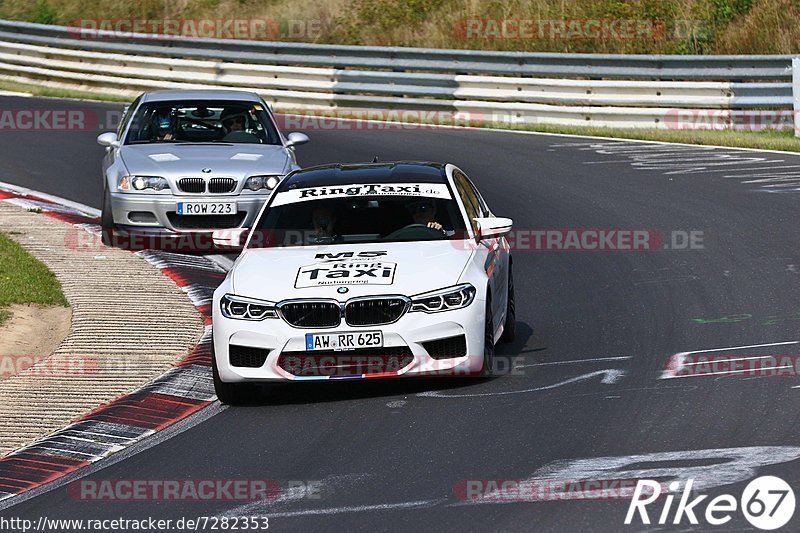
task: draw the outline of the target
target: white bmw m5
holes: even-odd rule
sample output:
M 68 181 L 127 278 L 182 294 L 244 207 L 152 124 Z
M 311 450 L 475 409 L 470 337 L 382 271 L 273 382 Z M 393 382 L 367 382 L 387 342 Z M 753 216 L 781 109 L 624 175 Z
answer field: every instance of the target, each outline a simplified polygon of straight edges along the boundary
M 495 342 L 513 340 L 515 326 L 514 289 L 510 248 L 505 236 L 512 227 L 511 219 L 495 217 L 467 175 L 452 164 L 400 162 L 347 165 L 328 165 L 295 171 L 282 180 L 262 209 L 243 250 L 213 298 L 214 380 L 217 395 L 223 403 L 239 403 L 253 398 L 255 383 L 276 381 L 405 377 L 425 375 L 488 375 L 492 372 Z

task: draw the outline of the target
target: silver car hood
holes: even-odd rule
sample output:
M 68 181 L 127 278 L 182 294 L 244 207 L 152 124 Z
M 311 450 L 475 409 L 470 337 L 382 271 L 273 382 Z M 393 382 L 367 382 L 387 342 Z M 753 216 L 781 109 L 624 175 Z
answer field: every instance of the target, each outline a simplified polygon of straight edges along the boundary
M 231 273 L 232 287 L 236 294 L 275 302 L 295 298 L 331 298 L 343 301 L 351 297 L 386 294 L 399 294 L 409 296 L 456 285 L 473 251 L 461 241 L 439 241 L 305 247 L 282 247 L 246 250 L 237 261 Z M 334 270 L 339 272 L 332 277 L 327 275 Z M 346 287 L 346 293 L 339 292 L 341 287 Z M 348 272 L 348 277 L 341 277 L 343 272 Z
M 202 169 L 208 168 L 212 171 L 202 174 L 209 176 L 223 176 L 244 177 L 256 174 L 284 174 L 290 170 L 291 160 L 287 149 L 280 145 L 207 143 L 199 144 L 161 143 L 163 144 L 125 145 L 120 150 L 119 155 L 130 174 L 150 175 L 166 177 L 199 176 Z

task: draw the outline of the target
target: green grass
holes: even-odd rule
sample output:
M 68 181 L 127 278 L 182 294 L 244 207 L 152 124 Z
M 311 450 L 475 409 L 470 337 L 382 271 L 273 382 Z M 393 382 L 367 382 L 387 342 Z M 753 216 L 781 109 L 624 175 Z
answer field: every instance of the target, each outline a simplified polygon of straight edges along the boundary
M 797 53 L 800 40 L 800 2 L 792 0 L 471 0 L 467 2 L 456 0 L 182 0 L 176 3 L 157 0 L 101 0 L 97 3 L 78 0 L 29 0 L 25 2 L 0 1 L 0 18 L 51 24 L 80 24 L 81 20 L 140 19 L 150 21 L 185 19 L 204 19 L 269 20 L 274 31 L 251 37 L 263 39 L 327 43 L 560 52 L 721 54 Z M 593 36 L 584 30 L 568 33 L 545 30 L 517 36 L 483 31 L 464 33 L 468 21 L 531 21 L 534 28 L 551 27 L 551 23 L 562 24 L 632 21 L 646 25 L 650 30 L 629 35 L 612 31 Z
M 53 88 L 29 84 L 0 80 L 0 90 L 28 93 L 37 96 L 59 98 L 66 98 L 130 103 L 132 99 L 127 97 L 111 94 L 96 93 L 71 89 Z
M 793 152 L 800 152 L 800 138 L 794 136 L 794 132 L 789 130 L 738 131 L 732 130 L 677 130 L 646 128 L 615 128 L 547 125 L 509 127 L 501 124 L 486 124 L 492 127 L 549 133 L 582 135 L 642 140 L 718 146 L 747 148 Z
M 13 304 L 27 304 L 69 306 L 62 292 L 61 287 L 55 275 L 46 268 L 43 264 L 28 253 L 18 244 L 3 234 L 0 234 L 0 324 L 10 318 L 10 312 L 3 308 Z

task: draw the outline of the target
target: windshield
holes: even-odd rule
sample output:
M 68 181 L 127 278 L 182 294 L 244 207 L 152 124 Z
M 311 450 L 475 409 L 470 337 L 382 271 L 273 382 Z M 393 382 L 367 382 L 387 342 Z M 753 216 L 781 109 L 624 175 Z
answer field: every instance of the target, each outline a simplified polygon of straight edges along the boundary
M 187 142 L 214 142 L 239 143 L 281 144 L 280 137 L 263 105 L 251 102 L 214 100 L 210 101 L 154 102 L 141 105 L 133 118 L 125 140 L 125 144 Z
M 466 238 L 466 232 L 462 215 L 446 184 L 361 184 L 291 189 L 277 193 L 255 226 L 248 248 L 366 243 L 422 241 Z

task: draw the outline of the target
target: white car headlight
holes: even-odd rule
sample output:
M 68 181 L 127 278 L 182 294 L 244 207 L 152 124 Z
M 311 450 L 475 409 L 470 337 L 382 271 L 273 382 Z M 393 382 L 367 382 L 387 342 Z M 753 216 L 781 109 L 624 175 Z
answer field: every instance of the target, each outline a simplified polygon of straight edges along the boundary
M 419 311 L 430 313 L 453 310 L 469 306 L 474 299 L 477 290 L 470 284 L 463 284 L 457 286 L 421 294 L 411 297 L 412 305 L 410 311 Z
M 223 316 L 233 319 L 250 320 L 260 321 L 269 318 L 278 318 L 277 312 L 274 303 L 267 301 L 226 294 L 221 298 L 220 307 Z
M 252 191 L 256 191 L 264 189 L 271 190 L 275 188 L 280 181 L 281 176 L 269 175 L 265 175 L 263 176 L 253 176 L 248 178 L 245 182 L 244 187 Z
M 166 178 L 155 176 L 142 176 L 133 175 L 129 176 L 123 176 L 119 179 L 118 186 L 119 190 L 128 191 L 132 190 L 141 191 L 148 189 L 159 191 L 170 188 Z

